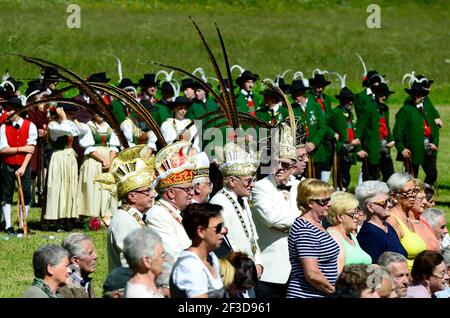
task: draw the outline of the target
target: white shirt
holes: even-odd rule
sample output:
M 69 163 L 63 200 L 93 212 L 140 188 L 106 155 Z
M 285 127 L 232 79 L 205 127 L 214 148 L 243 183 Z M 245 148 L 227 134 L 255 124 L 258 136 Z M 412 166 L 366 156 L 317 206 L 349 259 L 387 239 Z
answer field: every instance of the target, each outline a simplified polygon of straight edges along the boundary
M 88 155 L 96 150 L 95 143 L 93 136 L 92 131 L 89 125 L 95 126 L 95 127 L 99 133 L 106 133 L 110 127 L 108 123 L 105 122 L 101 125 L 99 125 L 90 121 L 88 124 L 82 124 L 83 127 L 86 126 L 87 130 L 86 134 L 79 139 L 79 143 L 81 147 L 85 149 L 84 155 Z M 120 142 L 118 138 L 114 132 L 111 133 L 110 139 L 108 143 L 110 150 L 115 152 L 119 152 Z
M 48 130 L 51 141 L 55 141 L 60 137 L 68 135 L 72 135 L 73 137 L 77 136 L 81 136 L 87 133 L 88 128 L 83 126 L 77 126 L 73 121 L 69 120 L 65 120 L 61 122 L 62 123 L 55 121 L 51 121 L 48 126 Z
M 161 132 L 168 145 L 169 144 L 172 144 L 177 138 L 184 129 L 186 127 L 191 123 L 191 120 L 186 118 L 182 120 L 180 120 L 173 118 L 168 118 L 161 126 Z M 199 142 L 198 131 L 195 125 L 192 125 L 189 129 L 189 134 L 192 141 L 193 138 L 193 145 L 196 150 L 200 152 L 199 146 Z
M 37 129 L 34 123 L 30 122 L 30 124 L 27 141 L 27 145 L 36 145 L 38 136 Z M 8 148 L 9 146 L 6 135 L 6 126 L 3 124 L 0 128 L 0 150 L 5 149 L 3 148 Z M 12 122 L 13 127 L 14 125 L 19 124 L 20 128 L 23 124 L 24 120 L 25 119 L 21 118 L 16 122 Z
M 190 298 L 196 297 L 203 294 L 208 294 L 209 298 L 218 297 L 222 294 L 223 296 L 223 283 L 220 274 L 219 262 L 217 257 L 212 251 L 209 255 L 211 258 L 213 267 L 217 276 L 214 278 L 211 273 L 196 253 L 188 251 L 183 251 L 176 263 L 174 264 L 171 275 L 170 284 L 171 293 L 173 298 L 185 297 Z

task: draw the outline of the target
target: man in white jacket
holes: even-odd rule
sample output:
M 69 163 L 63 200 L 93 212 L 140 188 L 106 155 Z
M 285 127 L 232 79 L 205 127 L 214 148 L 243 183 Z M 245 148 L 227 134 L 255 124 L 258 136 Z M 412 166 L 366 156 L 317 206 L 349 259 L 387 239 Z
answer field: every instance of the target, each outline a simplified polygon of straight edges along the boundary
M 252 192 L 254 220 L 259 234 L 259 244 L 265 269 L 257 288 L 257 296 L 263 298 L 285 298 L 286 294 L 287 283 L 291 269 L 289 257 L 287 238 L 291 226 L 300 213 L 296 203 L 298 181 L 292 175 L 296 162 L 296 151 L 290 128 L 282 123 L 280 127 L 279 142 L 275 144 L 272 154 L 273 159 L 271 165 L 272 173 L 257 182 Z

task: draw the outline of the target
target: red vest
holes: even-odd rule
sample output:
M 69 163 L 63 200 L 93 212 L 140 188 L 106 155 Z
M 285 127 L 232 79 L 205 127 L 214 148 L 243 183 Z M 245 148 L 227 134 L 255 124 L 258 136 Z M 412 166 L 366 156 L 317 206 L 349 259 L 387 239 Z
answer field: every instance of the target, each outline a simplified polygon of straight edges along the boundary
M 18 147 L 27 146 L 27 141 L 29 134 L 29 130 L 31 122 L 25 119 L 22 126 L 18 129 L 11 125 L 5 125 L 5 132 L 7 139 L 8 145 L 13 148 Z M 9 155 L 5 155 L 3 160 L 6 164 L 13 165 L 21 165 L 25 158 L 26 153 L 19 153 L 17 154 Z

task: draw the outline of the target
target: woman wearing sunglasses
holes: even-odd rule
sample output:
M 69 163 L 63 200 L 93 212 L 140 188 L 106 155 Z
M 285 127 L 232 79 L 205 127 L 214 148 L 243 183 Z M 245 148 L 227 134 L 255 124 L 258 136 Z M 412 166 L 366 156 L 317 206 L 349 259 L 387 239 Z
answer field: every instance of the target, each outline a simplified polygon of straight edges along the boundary
M 425 242 L 427 250 L 431 250 L 440 251 L 440 241 L 436 237 L 432 228 L 422 216 L 422 215 L 425 210 L 426 204 L 425 185 L 420 179 L 414 178 L 414 182 L 416 187 L 419 191 L 416 197 L 415 202 L 411 210 L 413 218 L 412 219 L 413 225 L 416 231 L 421 238 Z
M 172 298 L 222 298 L 224 293 L 224 286 L 220 274 L 218 259 L 213 251 L 219 248 L 227 231 L 223 224 L 223 218 L 221 214 L 222 207 L 214 204 L 205 203 L 203 204 L 190 204 L 183 212 L 183 218 L 182 222 L 187 234 L 192 241 L 192 245 L 181 253 L 173 267 L 170 279 L 170 289 Z
M 338 273 L 340 274 L 344 266 L 344 265 L 355 264 L 372 264 L 372 258 L 360 247 L 355 233 L 358 219 L 360 215 L 359 205 L 358 201 L 353 194 L 342 192 L 336 192 L 331 195 L 331 205 L 329 209 L 327 218 L 332 226 L 327 228 L 327 232 L 333 237 L 340 248 L 340 252 L 338 258 Z
M 355 189 L 355 195 L 359 202 L 359 206 L 366 215 L 366 219 L 357 235 L 357 239 L 362 249 L 370 255 L 373 263 L 376 263 L 381 254 L 387 251 L 399 253 L 407 258 L 407 252 L 400 242 L 395 230 L 390 224 L 386 221 L 390 214 L 388 210 L 390 206 L 389 194 L 389 190 L 385 182 L 372 180 L 363 182 Z
M 407 252 L 408 268 L 411 269 L 415 257 L 421 252 L 426 249 L 426 244 L 417 232 L 413 224 L 414 218 L 412 210 L 416 202 L 416 198 L 419 191 L 414 182 L 413 177 L 406 173 L 395 173 L 388 179 L 387 184 L 392 198 L 397 204 L 390 209 L 390 216 L 387 220 L 393 227 L 397 233 L 401 243 Z
M 301 217 L 297 218 L 291 228 L 288 237 L 289 258 L 292 267 L 290 277 L 288 283 L 287 298 L 322 298 L 335 291 L 334 285 L 338 274 L 337 269 L 337 260 L 339 253 L 339 246 L 335 241 L 326 231 L 321 222 L 327 215 L 331 202 L 330 196 L 334 189 L 328 184 L 316 179 L 306 179 L 298 185 L 297 204 L 302 213 Z

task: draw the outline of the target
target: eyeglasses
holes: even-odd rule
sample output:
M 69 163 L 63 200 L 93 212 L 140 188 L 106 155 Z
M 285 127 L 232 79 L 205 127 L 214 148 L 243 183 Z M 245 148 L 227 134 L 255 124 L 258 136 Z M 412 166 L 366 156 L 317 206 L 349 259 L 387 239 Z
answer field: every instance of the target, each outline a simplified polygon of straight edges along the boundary
M 351 213 L 346 213 L 346 215 L 347 215 L 353 219 L 358 219 L 360 214 L 361 214 L 361 211 L 357 208 Z
M 297 156 L 297 160 L 299 161 L 303 161 L 307 158 L 309 158 L 309 154 L 307 153 L 302 154 L 304 155 Z
M 323 207 L 329 204 L 331 200 L 331 198 L 329 197 L 327 198 L 317 199 L 313 199 L 311 200 L 315 202 L 319 205 Z
M 286 171 L 294 167 L 294 164 L 288 163 L 289 162 L 284 162 L 280 161 L 279 164 L 281 164 L 281 168 L 285 171 Z
M 447 273 L 446 271 L 443 271 L 437 274 L 433 273 L 430 275 L 440 279 L 444 279 Z
M 214 189 L 213 188 L 213 184 L 210 182 L 205 182 L 201 183 L 197 183 L 200 184 L 204 184 L 209 186 L 210 190 Z
M 194 187 L 177 187 L 173 186 L 172 188 L 183 190 L 186 194 L 192 193 L 190 192 L 194 191 Z
M 133 192 L 140 193 L 146 196 L 150 196 L 151 192 L 152 194 L 153 189 L 148 189 L 144 190 L 135 190 L 131 192 Z
M 221 233 L 222 230 L 224 226 L 224 223 L 219 223 L 217 226 L 213 227 L 208 227 L 206 228 L 211 228 L 215 229 L 215 233 L 217 234 Z
M 244 185 L 246 187 L 247 187 L 256 182 L 256 177 L 251 178 L 253 179 L 242 180 L 240 177 L 236 176 L 235 178 L 239 179 Z
M 369 203 L 380 206 L 381 207 L 385 209 L 386 209 L 390 201 L 389 199 L 384 200 L 386 201 L 376 202 L 367 202 Z
M 166 259 L 168 255 L 166 252 L 162 252 L 162 253 L 158 255 L 159 254 L 155 254 L 152 256 L 159 256 L 163 259 Z
M 414 189 L 402 192 L 399 192 L 397 193 L 405 197 L 406 198 L 411 198 L 415 196 L 419 193 L 419 189 L 416 188 Z

